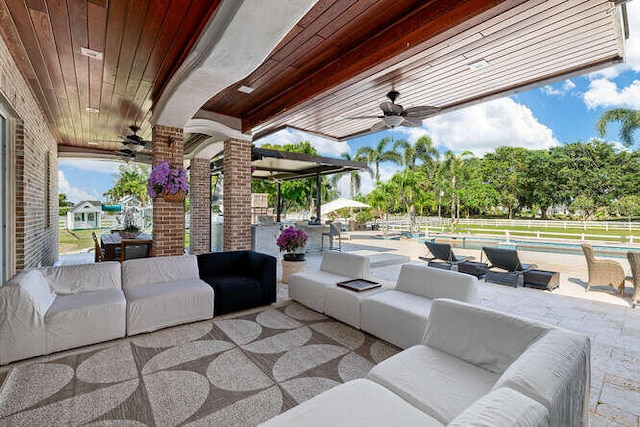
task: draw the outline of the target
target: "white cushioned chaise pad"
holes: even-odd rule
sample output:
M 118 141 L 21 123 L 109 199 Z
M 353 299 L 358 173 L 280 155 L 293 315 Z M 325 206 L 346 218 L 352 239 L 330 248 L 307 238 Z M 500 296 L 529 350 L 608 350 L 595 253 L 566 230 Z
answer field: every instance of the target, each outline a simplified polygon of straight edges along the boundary
M 144 286 L 138 286 L 131 288 L 125 288 L 125 293 L 127 300 L 127 335 L 133 335 L 185 323 L 213 318 L 214 298 L 213 289 L 203 281 L 198 279 L 193 279 L 166 283 L 160 283 Z
M 359 427 L 387 427 L 391 426 L 402 427 L 442 427 L 441 423 L 408 404 L 388 390 L 370 381 L 363 379 L 359 379 L 345 383 L 327 391 L 261 424 L 264 427 L 289 426 L 320 427 L 342 426 Z
M 497 379 L 498 375 L 437 350 L 421 345 L 410 348 L 380 363 L 369 371 L 368 378 L 387 388 L 417 408 L 444 424 L 448 423 L 481 397 L 490 392 Z
M 537 402 L 509 388 L 500 388 L 488 394 L 477 401 L 452 421 L 447 427 L 466 427 L 470 426 L 479 427 L 549 427 L 549 414 L 546 408 Z
M 432 301 L 426 298 L 408 293 L 395 290 L 389 290 L 371 296 L 363 300 L 360 307 L 360 325 L 361 329 L 402 348 L 406 348 L 421 343 L 424 335 Z
M 126 331 L 126 301 L 123 291 L 119 289 L 109 289 L 101 291 L 83 292 L 71 295 L 58 296 L 45 317 L 47 350 L 53 352 L 123 337 Z

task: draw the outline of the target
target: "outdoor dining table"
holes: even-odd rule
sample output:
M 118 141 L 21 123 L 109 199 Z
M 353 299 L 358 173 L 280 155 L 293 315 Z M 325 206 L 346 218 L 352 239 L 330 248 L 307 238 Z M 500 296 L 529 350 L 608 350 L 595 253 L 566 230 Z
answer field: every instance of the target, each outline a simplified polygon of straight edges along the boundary
M 123 239 L 119 233 L 109 233 L 105 234 L 101 234 L 101 239 L 105 252 L 104 257 L 105 261 L 117 261 L 115 253 L 117 248 L 119 248 Z M 152 235 L 144 233 L 140 233 L 133 239 L 144 240 L 152 240 Z

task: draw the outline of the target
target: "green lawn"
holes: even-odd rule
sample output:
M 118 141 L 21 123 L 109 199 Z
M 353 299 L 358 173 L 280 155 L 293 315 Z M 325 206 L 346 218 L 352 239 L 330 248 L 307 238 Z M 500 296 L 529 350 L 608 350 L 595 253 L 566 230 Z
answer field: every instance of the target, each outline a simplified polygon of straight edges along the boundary
M 460 224 L 456 226 L 457 233 L 488 234 L 495 234 L 504 235 L 506 230 L 510 230 L 510 236 L 537 237 L 537 231 L 540 238 L 580 238 L 583 233 L 587 240 L 600 240 L 628 242 L 628 236 L 632 235 L 640 238 L 640 230 L 606 230 L 603 225 L 602 229 L 592 228 L 584 229 L 580 227 L 564 228 L 561 226 L 551 228 L 522 225 L 516 226 L 472 225 Z M 588 235 L 600 235 L 603 237 L 593 237 Z M 561 235 L 563 234 L 570 234 L 576 237 Z
M 61 254 L 78 252 L 82 251 L 86 251 L 93 248 L 94 244 L 91 233 L 94 232 L 99 236 L 102 231 L 97 229 L 79 230 L 70 231 L 65 229 L 59 229 L 59 253 Z

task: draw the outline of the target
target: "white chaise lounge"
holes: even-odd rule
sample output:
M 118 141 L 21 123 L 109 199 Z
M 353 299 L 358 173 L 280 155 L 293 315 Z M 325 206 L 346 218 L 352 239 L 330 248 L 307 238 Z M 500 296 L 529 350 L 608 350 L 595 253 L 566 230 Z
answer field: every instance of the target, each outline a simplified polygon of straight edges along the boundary
M 430 317 L 423 344 L 411 347 L 374 367 L 365 379 L 355 380 L 331 389 L 264 423 L 264 427 L 345 425 L 356 426 L 472 426 L 510 427 L 575 426 L 586 425 L 588 415 L 590 343 L 588 337 L 540 323 L 452 300 L 438 299 L 432 303 Z

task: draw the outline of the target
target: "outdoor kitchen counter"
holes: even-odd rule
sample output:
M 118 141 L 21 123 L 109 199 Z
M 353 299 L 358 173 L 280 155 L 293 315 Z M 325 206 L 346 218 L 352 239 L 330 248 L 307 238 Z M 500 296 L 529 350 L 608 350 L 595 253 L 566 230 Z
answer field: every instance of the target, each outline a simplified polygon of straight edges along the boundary
M 329 225 L 310 225 L 279 223 L 273 224 L 256 224 L 252 225 L 252 250 L 274 256 L 280 258 L 281 254 L 277 245 L 276 240 L 280 234 L 283 228 L 292 226 L 305 232 L 308 236 L 307 244 L 304 249 L 305 253 L 322 251 L 322 233 L 329 230 Z

